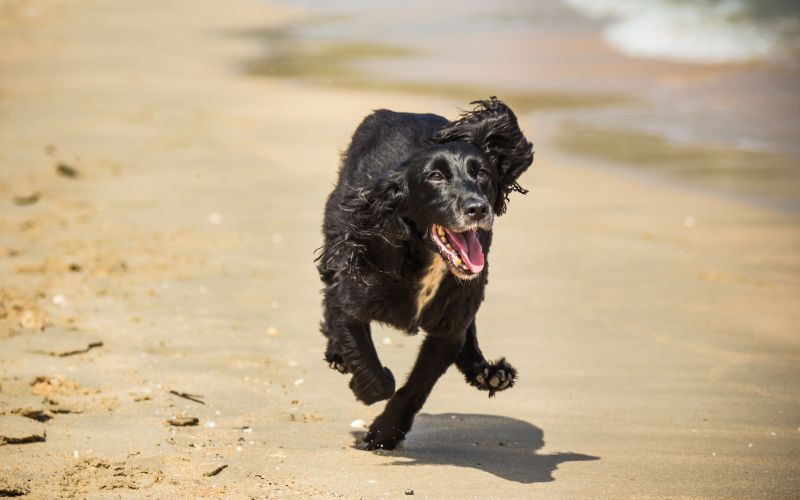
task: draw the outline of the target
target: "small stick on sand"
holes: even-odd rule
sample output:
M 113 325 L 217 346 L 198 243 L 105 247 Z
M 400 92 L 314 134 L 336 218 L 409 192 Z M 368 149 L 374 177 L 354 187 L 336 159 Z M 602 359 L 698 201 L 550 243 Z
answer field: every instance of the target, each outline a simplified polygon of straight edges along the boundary
M 204 473 L 205 478 L 206 477 L 210 477 L 214 476 L 218 474 L 223 470 L 229 466 L 226 464 L 222 464 L 213 470 L 209 472 Z
M 179 392 L 174 390 L 170 390 L 169 393 L 194 402 L 201 404 L 207 404 L 199 398 L 205 397 L 200 395 L 195 395 L 183 392 Z

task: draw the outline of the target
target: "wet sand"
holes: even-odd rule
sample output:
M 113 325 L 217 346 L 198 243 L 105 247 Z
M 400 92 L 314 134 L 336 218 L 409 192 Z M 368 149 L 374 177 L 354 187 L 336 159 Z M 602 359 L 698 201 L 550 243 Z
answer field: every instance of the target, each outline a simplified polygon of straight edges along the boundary
M 301 497 L 371 498 L 416 496 L 426 498 L 796 497 L 800 489 L 800 340 L 797 336 L 800 273 L 798 216 L 593 166 L 555 153 L 547 120 L 526 119 L 522 125 L 537 144 L 536 164 L 521 181 L 532 193 L 515 197 L 496 227 L 491 284 L 477 323 L 486 355 L 508 357 L 522 375 L 516 388 L 491 400 L 467 386 L 453 369 L 440 381 L 401 451 L 368 453 L 353 449 L 353 420 L 374 418 L 382 407 L 356 404 L 343 378 L 323 364 L 318 281 L 313 264 L 324 200 L 333 183 L 338 156 L 358 121 L 374 107 L 455 115 L 464 102 L 377 90 L 352 91 L 242 75 L 240 65 L 264 49 L 241 32 L 287 23 L 301 15 L 254 1 L 81 2 L 6 3 L 0 38 L 0 442 L 0 491 L 38 498 Z M 375 337 L 384 362 L 400 375 L 409 369 L 420 339 L 376 327 Z

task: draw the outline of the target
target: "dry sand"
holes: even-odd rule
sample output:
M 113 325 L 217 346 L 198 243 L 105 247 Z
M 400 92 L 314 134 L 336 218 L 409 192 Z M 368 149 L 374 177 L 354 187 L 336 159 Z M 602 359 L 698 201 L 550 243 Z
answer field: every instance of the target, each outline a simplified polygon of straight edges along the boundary
M 492 400 L 467 386 L 453 369 L 438 385 L 401 451 L 368 453 L 354 449 L 351 421 L 372 419 L 382 407 L 356 404 L 343 377 L 324 366 L 317 276 L 313 264 L 324 198 L 333 182 L 339 153 L 359 119 L 376 107 L 454 115 L 463 103 L 386 93 L 325 90 L 286 81 L 242 77 L 236 64 L 260 51 L 240 30 L 284 22 L 296 15 L 256 1 L 5 1 L 0 11 L 0 444 L 0 493 L 43 498 L 397 497 L 452 498 L 797 497 L 800 493 L 799 217 L 581 164 L 551 153 L 545 119 L 522 124 L 537 143 L 537 161 L 523 181 L 533 192 L 515 198 L 496 228 L 491 285 L 478 321 L 484 351 L 491 357 L 506 355 L 522 373 L 518 386 Z M 398 375 L 409 369 L 419 339 L 376 328 L 375 337 L 384 360 Z

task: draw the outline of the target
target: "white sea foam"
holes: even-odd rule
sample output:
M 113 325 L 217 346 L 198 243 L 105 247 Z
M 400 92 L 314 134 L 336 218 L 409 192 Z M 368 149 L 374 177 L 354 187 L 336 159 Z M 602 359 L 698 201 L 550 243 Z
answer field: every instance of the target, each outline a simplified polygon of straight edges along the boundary
M 747 3 L 741 0 L 691 1 L 659 0 L 564 0 L 568 5 L 591 17 L 608 17 L 614 20 L 604 30 L 604 37 L 612 46 L 629 55 L 692 62 L 727 63 L 781 56 L 789 52 L 797 39 L 799 21 L 796 16 L 775 16 L 771 18 L 754 18 Z

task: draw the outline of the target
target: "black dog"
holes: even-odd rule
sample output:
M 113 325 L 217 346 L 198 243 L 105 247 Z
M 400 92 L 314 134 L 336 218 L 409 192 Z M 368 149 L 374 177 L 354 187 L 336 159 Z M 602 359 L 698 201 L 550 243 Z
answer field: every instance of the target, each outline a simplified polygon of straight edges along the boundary
M 350 386 L 357 399 L 368 405 L 391 397 L 383 413 L 373 422 L 365 439 L 366 449 L 392 449 L 403 439 L 439 377 L 454 361 L 470 385 L 493 394 L 513 386 L 517 371 L 503 359 L 488 363 L 478 347 L 475 317 L 484 296 L 488 272 L 486 259 L 491 243 L 493 218 L 504 213 L 510 192 L 527 193 L 515 181 L 533 162 L 532 146 L 520 130 L 514 113 L 502 102 L 493 97 L 489 100 L 473 102 L 475 109 L 453 122 L 432 114 L 413 114 L 379 110 L 364 119 L 354 134 L 339 173 L 338 183 L 326 203 L 324 226 L 325 243 L 318 258 L 320 276 L 325 285 L 323 333 L 328 339 L 325 361 L 340 372 L 353 374 Z M 414 367 L 405 385 L 396 392 L 393 374 L 381 364 L 371 338 L 370 321 L 388 324 L 414 335 L 421 327 L 427 334 Z

